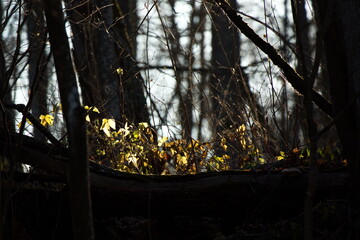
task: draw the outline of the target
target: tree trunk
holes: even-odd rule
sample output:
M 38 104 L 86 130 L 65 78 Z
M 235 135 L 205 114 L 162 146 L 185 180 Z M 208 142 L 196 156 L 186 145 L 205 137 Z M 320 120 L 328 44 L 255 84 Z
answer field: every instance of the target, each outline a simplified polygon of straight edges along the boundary
M 321 20 L 320 25 L 324 40 L 328 74 L 330 79 L 331 93 L 334 109 L 334 117 L 336 121 L 337 130 L 342 144 L 345 157 L 347 158 L 352 176 L 350 191 L 353 195 L 354 200 L 360 201 L 360 193 L 359 189 L 360 183 L 360 107 L 360 100 L 359 96 L 360 88 L 360 2 L 355 0 L 349 1 L 327 1 L 323 0 L 318 2 L 318 9 Z
M 227 132 L 233 132 L 242 124 L 246 124 L 250 119 L 254 122 L 251 134 L 261 136 L 262 140 L 253 138 L 255 146 L 260 149 L 266 145 L 270 150 L 271 142 L 268 142 L 267 129 L 267 125 L 262 110 L 255 97 L 251 91 L 248 79 L 241 65 L 240 48 L 241 43 L 238 29 L 235 28 L 227 18 L 223 16 L 220 9 L 214 7 L 212 17 L 213 22 L 212 31 L 212 67 L 214 70 L 210 83 L 210 88 L 212 92 L 212 111 L 213 117 L 212 122 L 214 137 L 225 136 Z M 229 143 L 230 149 L 222 152 L 221 147 L 217 147 L 217 155 L 229 154 L 232 159 L 239 159 L 239 151 L 242 147 L 235 141 Z M 236 1 L 230 1 L 230 5 L 234 10 L 238 8 Z M 235 168 L 239 167 L 239 163 L 233 162 L 231 167 Z M 250 108 L 250 112 L 248 112 L 246 105 Z
M 243 95 L 238 92 L 238 86 L 237 81 L 244 81 L 241 77 L 244 74 L 239 74 L 240 62 L 240 40 L 238 31 L 234 27 L 230 27 L 230 22 L 220 14 L 219 8 L 213 8 L 214 14 L 212 14 L 213 23 L 212 32 L 212 64 L 214 71 L 214 76 L 211 80 L 210 86 L 212 90 L 213 98 L 212 102 L 215 121 L 212 125 L 220 127 L 215 132 L 220 132 L 235 123 L 233 116 L 242 116 L 242 108 L 244 104 Z M 236 1 L 231 1 L 231 5 L 235 10 L 237 6 Z M 245 121 L 244 119 L 236 119 L 239 124 Z
M 234 131 L 240 125 L 246 122 L 246 118 L 244 118 L 244 112 L 245 99 L 243 94 L 245 90 L 239 91 L 240 82 L 245 81 L 243 73 L 240 65 L 240 39 L 238 31 L 232 26 L 228 19 L 223 17 L 220 10 L 214 6 L 212 10 L 213 11 L 212 18 L 213 22 L 212 29 L 212 60 L 211 64 L 214 71 L 213 75 L 210 79 L 210 89 L 212 94 L 211 103 L 211 124 L 214 138 L 220 143 L 222 137 L 225 137 L 226 130 Z M 224 151 L 220 145 L 216 146 L 216 154 L 220 156 L 226 153 L 233 159 L 237 159 L 238 151 L 231 142 L 229 151 Z M 237 4 L 235 0 L 231 0 L 230 5 L 237 10 Z M 230 167 L 235 168 L 238 163 L 232 162 Z
M 79 80 L 84 98 L 84 104 L 92 106 L 97 106 L 104 115 L 103 117 L 111 117 L 122 122 L 147 122 L 149 115 L 147 111 L 142 79 L 132 54 L 136 48 L 136 38 L 128 39 L 133 36 L 126 32 L 129 27 L 126 20 L 129 14 L 131 17 L 131 22 L 135 24 L 132 15 L 137 14 L 130 5 L 125 9 L 126 1 L 120 4 L 116 1 L 97 1 L 93 0 L 84 4 L 80 1 L 67 1 L 67 12 L 73 33 L 74 52 L 76 67 L 79 74 Z M 117 69 L 122 69 L 124 74 L 118 74 Z M 97 7 L 101 10 L 96 11 Z
M 296 71 L 305 79 L 309 78 L 306 75 L 310 74 L 312 65 L 311 58 L 311 52 L 309 36 L 309 22 L 306 15 L 305 0 L 296 1 L 298 0 L 291 0 L 291 4 L 294 24 L 296 35 L 296 61 L 297 59 Z M 306 115 L 304 109 L 304 98 L 296 93 L 292 93 L 292 97 L 295 103 L 294 112 L 294 123 L 295 125 L 293 131 L 295 137 L 303 136 L 303 144 L 309 140 L 309 136 L 307 131 L 306 120 Z
M 140 73 L 140 69 L 137 65 L 136 57 L 137 51 L 137 30 L 138 25 L 137 16 L 137 0 L 117 0 L 114 12 L 115 21 L 114 30 L 114 38 L 118 40 L 115 46 L 115 50 L 117 54 L 117 60 L 119 63 L 119 67 L 124 70 L 123 75 L 120 75 L 120 99 L 122 106 L 122 111 L 126 118 L 125 120 L 135 123 L 144 122 L 149 122 L 149 117 L 144 90 L 144 81 Z M 119 22 L 118 19 L 122 19 Z
M 73 34 L 72 41 L 74 49 L 73 50 L 75 64 L 78 75 L 80 86 L 82 90 L 82 96 L 84 105 L 101 107 L 102 101 L 100 87 L 100 79 L 98 73 L 98 66 L 95 54 L 96 45 L 94 41 L 97 37 L 97 25 L 92 22 L 93 17 L 91 14 L 95 10 L 94 0 L 89 0 L 85 4 L 80 1 L 74 1 L 66 0 L 66 10 L 67 16 L 70 22 L 71 28 Z
M 61 6 L 61 0 L 57 1 L 45 2 L 45 11 L 50 40 L 51 47 L 54 59 L 62 107 L 66 124 L 69 144 L 69 152 L 70 160 L 68 166 L 68 177 L 74 239 L 94 239 L 94 235 L 90 191 L 90 183 L 88 167 L 86 126 L 84 109 L 80 104 L 80 97 L 78 92 L 78 88 L 75 75 L 73 68 L 68 39 L 65 28 L 65 23 Z
M 115 17 L 113 13 L 112 0 L 100 0 L 95 2 L 100 11 L 100 16 L 101 22 L 98 27 L 96 42 L 96 50 L 97 62 L 99 65 L 98 69 L 100 78 L 100 89 L 102 97 L 105 101 L 103 103 L 106 110 L 107 117 L 111 117 L 118 120 L 123 119 L 124 111 L 124 103 L 120 96 L 122 90 L 121 87 L 117 72 L 116 70 L 121 66 L 117 60 L 116 42 L 113 40 L 114 35 L 114 31 L 111 27 L 115 21 Z

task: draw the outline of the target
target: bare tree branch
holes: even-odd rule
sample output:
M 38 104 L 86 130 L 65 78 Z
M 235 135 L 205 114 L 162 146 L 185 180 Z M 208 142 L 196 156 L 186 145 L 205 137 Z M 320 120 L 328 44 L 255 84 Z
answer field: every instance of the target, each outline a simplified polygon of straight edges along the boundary
M 306 95 L 306 85 L 303 79 L 278 53 L 273 46 L 268 43 L 262 39 L 259 35 L 255 33 L 253 29 L 248 26 L 243 20 L 236 10 L 231 7 L 225 0 L 215 0 L 215 3 L 222 9 L 224 13 L 235 26 L 247 37 L 271 59 L 274 64 L 280 68 L 283 72 L 287 80 L 292 86 L 296 91 L 302 95 Z M 322 96 L 314 90 L 312 90 L 312 99 L 315 104 L 325 113 L 329 116 L 333 117 L 332 105 Z

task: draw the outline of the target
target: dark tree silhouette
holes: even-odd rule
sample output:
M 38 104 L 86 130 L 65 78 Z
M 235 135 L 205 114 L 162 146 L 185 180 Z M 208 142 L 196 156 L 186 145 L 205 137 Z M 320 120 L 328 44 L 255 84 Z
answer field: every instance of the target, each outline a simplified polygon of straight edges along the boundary
M 349 162 L 349 166 L 353 176 L 350 192 L 354 199 L 360 201 L 360 192 L 358 188 L 360 181 L 360 147 L 359 134 L 360 130 L 359 117 L 360 108 L 359 97 L 360 55 L 360 48 L 358 39 L 360 38 L 360 5 L 358 1 L 318 1 L 317 4 L 320 17 L 320 27 L 324 42 L 328 74 L 330 81 L 331 93 L 334 109 L 334 118 L 339 136 L 343 147 L 344 153 Z
M 65 28 L 65 24 L 60 0 L 45 3 L 45 12 L 51 47 L 53 54 L 61 101 L 66 124 L 69 146 L 68 152 L 70 159 L 68 167 L 68 178 L 73 229 L 73 235 L 74 239 L 94 239 L 94 234 L 92 212 L 90 194 L 90 183 L 88 165 L 87 142 L 85 116 L 85 111 L 81 105 L 76 78 L 72 63 L 70 49 Z

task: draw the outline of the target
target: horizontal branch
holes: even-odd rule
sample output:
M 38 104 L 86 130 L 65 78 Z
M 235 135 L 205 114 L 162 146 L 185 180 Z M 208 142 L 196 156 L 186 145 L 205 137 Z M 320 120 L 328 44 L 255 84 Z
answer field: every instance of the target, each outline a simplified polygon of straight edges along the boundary
M 180 66 L 162 65 L 152 65 L 138 62 L 139 66 L 138 64 L 139 69 L 144 70 L 156 69 L 161 70 L 174 70 L 174 68 L 179 71 L 182 71 L 187 72 L 185 71 L 198 72 L 211 73 L 213 69 L 209 68 L 200 68 L 192 67 Z

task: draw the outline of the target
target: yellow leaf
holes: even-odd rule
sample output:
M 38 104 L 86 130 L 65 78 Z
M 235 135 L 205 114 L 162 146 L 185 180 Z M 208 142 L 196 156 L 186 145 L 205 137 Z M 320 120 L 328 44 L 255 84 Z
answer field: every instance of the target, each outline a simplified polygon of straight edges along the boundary
M 117 68 L 116 70 L 117 74 L 122 75 L 123 75 L 123 71 L 124 72 L 122 68 Z
M 261 164 L 265 164 L 265 159 L 263 158 L 259 158 L 259 163 Z
M 116 133 L 123 135 L 124 137 L 128 135 L 130 133 L 128 125 L 128 123 L 125 123 L 125 124 L 124 128 L 120 128 L 118 132 Z
M 109 126 L 113 129 L 116 129 L 116 123 L 114 119 L 108 119 Z
M 245 148 L 246 150 L 246 141 L 244 137 L 241 137 L 240 139 L 240 143 L 244 150 Z
M 140 130 L 143 130 L 149 127 L 148 123 L 144 122 L 140 122 L 139 125 L 138 124 Z
M 85 107 L 84 105 L 84 109 L 88 111 L 88 110 L 92 110 L 93 112 L 100 113 L 100 112 L 97 107 L 93 106 L 94 107 L 90 107 L 86 105 Z
M 134 134 L 132 134 L 134 139 L 138 140 L 140 136 L 140 132 L 137 130 L 132 133 Z
M 246 129 L 245 125 L 243 124 L 235 131 L 238 132 L 240 134 L 244 134 L 244 133 Z
M 194 149 L 199 147 L 200 146 L 199 141 L 192 139 L 190 143 L 188 144 L 187 148 L 194 148 Z
M 177 156 L 177 160 L 178 164 L 183 165 L 187 165 L 188 162 L 186 157 L 185 156 L 181 156 L 179 153 Z
M 40 118 L 40 123 L 44 126 L 46 127 L 47 125 L 51 125 L 49 126 L 53 125 L 53 123 L 54 117 L 50 115 L 40 115 L 39 120 Z
M 161 138 L 158 142 L 158 147 L 161 147 L 163 144 L 164 146 L 164 144 L 168 139 L 168 137 L 165 137 Z
M 220 162 L 224 162 L 224 159 L 222 157 L 214 156 L 214 158 L 215 160 Z
M 281 160 L 285 159 L 285 153 L 282 151 L 280 151 L 280 156 L 277 156 L 276 158 L 277 160 Z
M 174 155 L 176 152 L 176 150 L 172 148 L 170 148 L 171 155 Z
M 231 157 L 229 155 L 225 154 L 222 156 L 222 159 L 230 159 Z
M 226 151 L 228 147 L 226 144 L 226 139 L 224 138 L 222 138 L 220 143 L 221 147 L 225 150 L 223 151 Z
M 136 168 L 138 168 L 138 162 L 137 164 L 138 158 L 137 159 L 136 154 L 130 154 L 128 157 L 128 161 L 133 163 Z
M 97 155 L 103 156 L 106 155 L 106 151 L 105 150 L 97 149 L 96 151 Z
M 97 107 L 93 107 L 92 110 L 93 112 L 100 113 L 100 112 Z
M 110 131 L 111 129 L 115 129 L 116 128 L 116 124 L 114 119 L 104 119 L 106 118 L 102 119 L 102 124 L 100 128 L 100 130 L 101 130 L 109 137 L 111 136 Z

